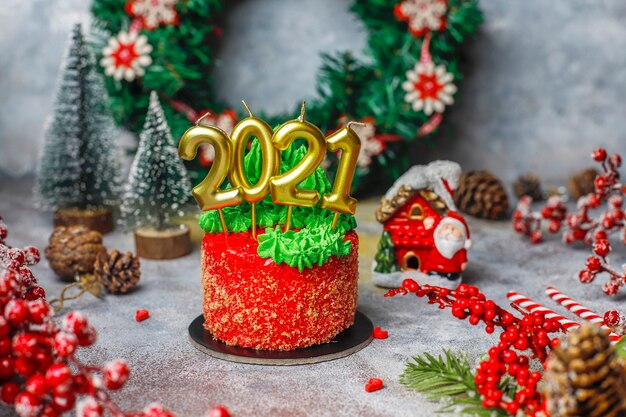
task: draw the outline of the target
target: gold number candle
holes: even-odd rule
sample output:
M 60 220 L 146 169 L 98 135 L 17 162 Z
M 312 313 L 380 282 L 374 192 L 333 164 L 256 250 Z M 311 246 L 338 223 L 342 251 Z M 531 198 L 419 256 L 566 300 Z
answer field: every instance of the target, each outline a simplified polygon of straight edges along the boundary
M 357 161 L 361 146 L 360 140 L 357 134 L 353 131 L 349 122 L 346 127 L 330 135 L 326 140 L 327 146 L 330 151 L 336 152 L 341 151 L 340 159 L 331 193 L 323 195 L 321 208 L 336 211 L 332 226 L 334 230 L 337 224 L 339 213 L 354 214 L 356 210 L 357 200 L 350 196 L 350 190 L 357 164 Z
M 269 188 L 270 178 L 278 173 L 280 164 L 280 154 L 279 150 L 275 148 L 272 142 L 273 131 L 267 123 L 260 119 L 251 115 L 237 124 L 231 134 L 234 158 L 231 165 L 229 178 L 234 186 L 242 190 L 243 197 L 247 202 L 251 203 L 252 223 L 252 234 L 256 238 L 256 203 L 264 199 L 269 192 Z M 256 184 L 252 185 L 249 181 L 245 174 L 243 165 L 246 146 L 250 137 L 257 136 L 262 154 L 262 168 L 259 180 Z
M 304 103 L 302 113 L 298 120 L 290 121 L 280 126 L 273 136 L 272 140 L 275 147 L 282 151 L 287 149 L 296 139 L 303 139 L 309 146 L 307 152 L 298 164 L 286 172 L 270 179 L 270 190 L 274 204 L 288 205 L 286 231 L 290 228 L 292 206 L 299 206 L 311 207 L 316 205 L 320 198 L 319 192 L 312 190 L 306 190 L 298 189 L 297 186 L 313 173 L 322 162 L 326 152 L 326 144 L 323 133 L 315 126 L 303 120 L 304 114 Z
M 242 191 L 240 187 L 235 187 L 225 190 L 220 190 L 220 187 L 226 178 L 231 164 L 233 146 L 226 133 L 219 129 L 214 127 L 194 126 L 186 131 L 179 143 L 178 149 L 180 158 L 186 160 L 192 160 L 196 157 L 199 146 L 203 144 L 212 145 L 215 150 L 215 158 L 210 170 L 205 177 L 191 192 L 203 211 L 218 209 L 223 231 L 226 235 L 227 230 L 222 208 L 239 204 L 243 201 Z

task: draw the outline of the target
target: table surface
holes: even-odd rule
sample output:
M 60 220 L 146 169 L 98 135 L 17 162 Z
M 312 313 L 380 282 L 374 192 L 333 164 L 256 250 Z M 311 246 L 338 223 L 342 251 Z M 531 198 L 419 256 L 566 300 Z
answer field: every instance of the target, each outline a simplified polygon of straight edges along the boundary
M 411 356 L 427 352 L 438 354 L 444 349 L 468 353 L 473 364 L 497 340 L 496 335 L 490 335 L 415 297 L 382 298 L 385 291 L 372 286 L 369 269 L 381 228 L 375 221 L 373 213 L 377 200 L 362 201 L 357 213 L 361 243 L 360 264 L 359 307 L 375 324 L 389 331 L 389 339 L 374 340 L 368 347 L 346 358 L 319 364 L 291 367 L 278 367 L 237 364 L 212 358 L 194 348 L 188 338 L 187 327 L 201 312 L 200 256 L 197 242 L 191 254 L 178 260 L 166 261 L 141 260 L 142 274 L 138 289 L 124 296 L 109 295 L 100 300 L 87 295 L 69 304 L 69 308 L 85 312 L 98 330 L 98 343 L 80 352 L 80 358 L 87 363 L 100 363 L 117 358 L 128 360 L 133 375 L 126 387 L 113 396 L 125 410 L 139 409 L 151 402 L 160 402 L 181 417 L 201 417 L 212 405 L 225 404 L 234 417 L 285 416 L 432 416 L 437 406 L 399 383 L 399 377 Z M 544 294 L 546 285 L 553 285 L 599 312 L 618 307 L 625 299 L 624 292 L 614 298 L 606 298 L 601 291 L 601 281 L 584 287 L 575 277 L 589 253 L 587 249 L 565 247 L 556 236 L 543 245 L 534 246 L 514 234 L 508 221 L 492 222 L 469 219 L 473 243 L 465 282 L 476 285 L 491 298 L 505 307 L 507 290 L 517 290 L 546 305 L 555 306 Z M 51 215 L 34 211 L 31 195 L 32 180 L 0 181 L 0 212 L 9 227 L 9 244 L 16 246 L 35 245 L 43 251 L 52 229 Z M 33 270 L 50 298 L 58 294 L 65 284 L 56 278 L 44 259 Z M 107 248 L 134 251 L 133 235 L 115 232 L 104 237 Z M 372 376 L 385 380 L 385 389 L 367 394 L 363 386 Z M 151 318 L 139 324 L 134 319 L 135 310 L 144 308 L 150 310 Z M 618 248 L 616 259 L 626 259 L 622 244 Z M 0 408 L 0 415 L 13 415 L 7 408 Z

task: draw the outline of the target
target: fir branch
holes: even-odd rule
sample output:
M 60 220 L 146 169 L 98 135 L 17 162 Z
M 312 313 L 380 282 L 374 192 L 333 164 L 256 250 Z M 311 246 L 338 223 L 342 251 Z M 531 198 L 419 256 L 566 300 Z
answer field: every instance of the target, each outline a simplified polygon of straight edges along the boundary
M 481 417 L 498 416 L 507 417 L 505 411 L 483 408 L 481 399 L 477 392 L 474 380 L 474 375 L 469 365 L 467 355 L 456 355 L 449 350 L 445 350 L 443 358 L 440 354 L 437 358 L 428 353 L 412 358 L 412 362 L 408 362 L 404 372 L 399 379 L 402 384 L 426 396 L 429 401 L 439 401 L 445 403 L 437 412 L 444 413 L 459 412 L 463 414 Z

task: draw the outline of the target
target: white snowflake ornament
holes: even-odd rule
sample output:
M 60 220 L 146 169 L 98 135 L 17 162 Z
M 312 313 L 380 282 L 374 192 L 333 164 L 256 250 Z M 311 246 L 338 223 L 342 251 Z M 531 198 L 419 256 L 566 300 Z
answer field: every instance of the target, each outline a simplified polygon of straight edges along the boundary
M 453 82 L 453 75 L 446 71 L 445 65 L 439 65 L 435 66 L 432 62 L 425 63 L 419 62 L 414 69 L 406 72 L 407 80 L 401 85 L 406 92 L 405 101 L 411 104 L 413 111 L 422 111 L 429 116 L 434 112 L 443 113 L 446 106 L 454 104 L 453 94 L 457 92 L 457 88 Z
M 408 22 L 409 30 L 415 37 L 420 37 L 431 31 L 439 31 L 445 29 L 446 23 L 446 14 L 448 9 L 447 0 L 406 0 L 399 3 L 395 7 L 394 14 L 398 20 Z
M 136 32 L 126 32 L 122 31 L 116 36 L 110 38 L 107 45 L 102 51 L 103 57 L 100 61 L 100 65 L 105 68 L 105 75 L 111 76 L 118 81 L 124 79 L 130 82 L 139 77 L 143 76 L 145 72 L 145 68 L 151 64 L 152 60 L 149 54 L 152 50 L 152 46 L 149 44 L 145 35 L 140 35 Z
M 161 25 L 170 25 L 178 23 L 178 14 L 175 7 L 178 1 L 179 0 L 134 0 L 127 3 L 126 8 L 127 13 L 133 17 L 141 20 L 141 22 L 146 29 L 152 30 Z

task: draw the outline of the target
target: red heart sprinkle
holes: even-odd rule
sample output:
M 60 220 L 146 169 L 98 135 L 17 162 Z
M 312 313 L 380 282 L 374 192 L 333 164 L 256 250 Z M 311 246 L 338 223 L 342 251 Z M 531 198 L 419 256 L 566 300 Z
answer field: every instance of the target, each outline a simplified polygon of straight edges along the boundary
M 150 316 L 150 314 L 148 310 L 138 310 L 137 309 L 135 318 L 137 322 L 140 322 L 145 320 L 149 318 Z
M 377 339 L 384 339 L 388 338 L 388 331 L 384 330 L 377 326 L 377 327 L 374 328 L 373 333 L 373 337 Z
M 382 379 L 376 378 L 371 378 L 365 386 L 365 391 L 369 393 L 375 391 L 382 389 L 384 385 Z

